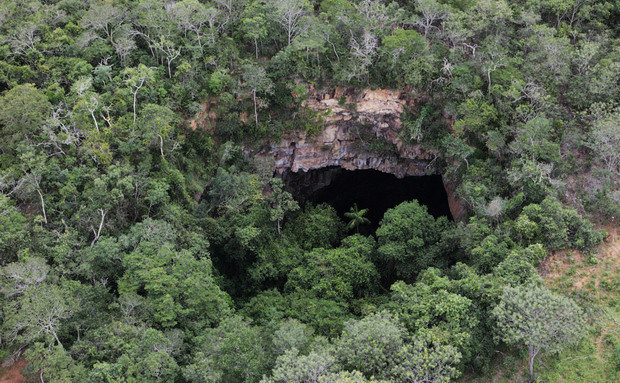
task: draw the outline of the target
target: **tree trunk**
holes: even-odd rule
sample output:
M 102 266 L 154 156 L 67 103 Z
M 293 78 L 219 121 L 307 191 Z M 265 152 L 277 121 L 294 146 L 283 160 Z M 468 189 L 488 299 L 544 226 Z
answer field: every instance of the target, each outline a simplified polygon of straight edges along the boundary
M 160 142 L 160 152 L 162 157 L 164 157 L 163 144 L 163 139 L 162 135 L 158 133 L 157 135 L 159 136 Z
M 136 107 L 137 91 L 133 93 L 133 122 L 135 125 L 136 119 Z
M 257 104 L 256 95 L 256 91 L 253 91 L 253 99 L 254 105 L 255 117 L 255 121 L 256 129 L 258 129 L 258 121 Z
M 46 213 L 45 205 L 43 197 L 41 192 L 38 188 L 37 190 L 38 195 L 39 194 L 41 202 L 43 215 L 44 219 L 44 221 L 46 224 L 48 223 Z
M 254 38 L 255 46 L 255 56 L 257 60 L 258 58 L 258 45 L 257 38 Z
M 541 349 L 536 350 L 535 348 L 537 348 L 534 346 L 528 346 L 529 360 L 529 366 L 530 380 L 533 380 L 533 369 L 535 358 L 540 350 Z
M 103 209 L 98 209 L 101 215 L 101 220 L 97 231 L 94 231 L 95 236 L 92 242 L 91 243 L 91 247 L 97 242 L 100 236 L 103 226 L 105 218 L 106 212 L 105 213 Z
M 99 132 L 99 128 L 97 120 L 94 114 L 94 110 L 93 110 L 90 112 L 92 117 L 95 124 L 95 125 L 97 132 Z
M 59 346 L 60 345 L 64 350 L 64 347 L 60 341 L 55 331 L 53 331 L 53 335 L 55 338 Z
M 488 92 L 490 95 L 491 89 L 491 74 L 492 70 L 490 68 L 487 70 L 488 84 Z

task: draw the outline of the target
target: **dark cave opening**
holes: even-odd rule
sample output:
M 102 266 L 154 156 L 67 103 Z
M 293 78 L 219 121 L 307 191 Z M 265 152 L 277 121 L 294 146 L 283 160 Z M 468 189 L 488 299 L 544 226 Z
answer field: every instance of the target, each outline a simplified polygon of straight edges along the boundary
M 287 172 L 283 174 L 283 179 L 288 189 L 300 204 L 308 202 L 315 204 L 326 203 L 332 206 L 346 222 L 345 214 L 355 204 L 361 209 L 368 209 L 366 216 L 370 221 L 369 225 L 360 227 L 360 233 L 367 235 L 374 234 L 385 212 L 405 201 L 416 200 L 427 207 L 430 214 L 436 217 L 445 216 L 452 220 L 447 194 L 440 175 L 408 176 L 400 179 L 391 174 L 371 169 L 363 170 L 348 170 L 338 167 L 327 167 L 306 172 Z

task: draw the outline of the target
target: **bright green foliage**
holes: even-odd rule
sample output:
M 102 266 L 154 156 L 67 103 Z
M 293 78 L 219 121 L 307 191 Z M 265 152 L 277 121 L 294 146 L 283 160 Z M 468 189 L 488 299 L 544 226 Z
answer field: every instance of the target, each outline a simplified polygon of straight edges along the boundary
M 281 355 L 293 349 L 304 352 L 312 338 L 313 332 L 311 328 L 295 319 L 288 319 L 283 321 L 275 332 L 274 332 L 272 340 L 274 351 L 277 355 Z
M 539 204 L 532 204 L 525 207 L 522 214 L 517 220 L 516 231 L 521 238 L 535 242 L 544 243 L 552 249 L 560 249 L 569 246 L 581 249 L 591 249 L 602 242 L 603 234 L 601 231 L 595 229 L 591 223 L 582 217 L 573 209 L 563 207 L 561 203 L 556 199 L 552 197 L 548 197 Z
M 17 252 L 27 247 L 25 242 L 27 237 L 26 224 L 26 218 L 16 209 L 14 205 L 8 197 L 0 193 L 0 265 L 16 259 Z
M 272 92 L 273 84 L 267 76 L 266 70 L 262 67 L 251 63 L 246 63 L 242 69 L 242 74 L 243 86 L 250 94 L 252 98 L 254 106 L 254 111 L 255 127 L 258 131 L 259 125 L 258 109 L 265 104 L 264 100 L 259 98 L 259 94 L 269 94 Z
M 345 302 L 325 299 L 315 297 L 311 294 L 302 292 L 291 294 L 287 296 L 287 304 L 286 315 L 299 319 L 299 320 L 312 326 L 316 333 L 326 336 L 334 337 L 338 335 L 342 329 L 344 322 L 348 319 L 352 317 L 348 306 Z
M 149 68 L 142 64 L 135 68 L 126 68 L 123 72 L 125 78 L 125 82 L 132 96 L 133 114 L 133 122 L 136 123 L 137 109 L 137 100 L 139 92 L 147 85 L 154 80 L 155 74 L 152 68 Z
M 208 382 L 211 377 L 221 376 L 221 382 L 258 382 L 263 374 L 267 372 L 269 360 L 267 359 L 266 348 L 259 328 L 251 326 L 247 320 L 238 316 L 227 317 L 217 328 L 208 331 L 205 336 L 199 339 L 198 353 L 193 358 L 193 360 L 185 374 L 199 374 L 193 381 L 197 382 Z M 210 366 L 211 370 L 202 372 L 198 369 Z M 205 379 L 203 374 L 207 374 L 209 378 Z
M 358 320 L 353 320 L 346 323 L 341 336 L 336 344 L 338 357 L 346 367 L 363 372 L 367 377 L 384 375 L 395 363 L 399 351 L 403 344 L 406 332 L 403 326 L 390 314 L 386 312 L 380 312 Z
M 25 353 L 28 363 L 26 367 L 22 372 L 23 376 L 29 378 L 33 381 L 46 381 L 62 383 L 70 383 L 78 381 L 85 381 L 87 373 L 86 369 L 71 358 L 70 354 L 60 345 L 50 347 L 46 347 L 44 343 L 36 342 Z
M 0 97 L 0 125 L 2 128 L 0 132 L 1 143 L 0 148 L 4 152 L 10 150 L 14 150 L 16 145 L 21 141 L 31 139 L 33 135 L 37 134 L 37 129 L 45 120 L 49 116 L 51 109 L 51 105 L 43 93 L 31 84 L 26 84 L 17 86 L 8 91 Z
M 552 136 L 554 132 L 553 130 L 552 121 L 545 118 L 538 117 L 527 122 L 518 132 L 514 145 L 513 150 L 523 156 L 529 157 L 533 160 L 539 160 L 549 162 L 557 161 L 559 158 L 559 145 L 553 141 Z
M 212 266 L 209 259 L 197 258 L 186 250 L 177 251 L 170 242 L 149 242 L 143 239 L 135 250 L 125 256 L 123 260 L 123 265 L 126 270 L 123 276 L 119 281 L 119 293 L 124 294 L 129 294 L 145 291 L 148 304 L 153 315 L 154 322 L 164 327 L 174 326 L 178 321 L 191 321 L 200 325 L 212 325 L 227 315 L 229 311 L 229 298 L 217 285 L 212 275 Z
M 454 346 L 440 344 L 432 345 L 419 340 L 415 340 L 412 344 L 405 345 L 398 354 L 397 360 L 397 364 L 392 371 L 392 376 L 394 380 L 407 383 L 427 382 L 448 383 L 453 379 L 458 377 L 459 373 L 456 367 L 460 360 L 460 354 Z
M 299 355 L 297 349 L 293 348 L 281 356 L 277 358 L 276 365 L 273 370 L 273 377 L 261 380 L 261 383 L 295 383 L 318 382 L 320 378 L 325 376 L 330 372 L 337 370 L 337 361 L 331 349 L 323 349 L 311 352 L 307 355 Z
M 266 8 L 261 1 L 252 1 L 244 10 L 244 16 L 241 21 L 242 25 L 242 29 L 247 38 L 251 39 L 254 45 L 256 58 L 258 58 L 259 52 L 259 42 L 267 36 L 268 32 L 268 17 L 266 13 Z
M 462 116 L 454 123 L 454 130 L 460 134 L 472 132 L 473 134 L 482 135 L 485 133 L 491 128 L 491 124 L 497 119 L 497 109 L 487 101 L 484 98 L 480 93 L 475 93 L 473 97 L 469 98 L 459 106 L 459 114 Z
M 399 318 L 409 331 L 422 339 L 427 339 L 433 342 L 457 346 L 459 350 L 469 353 L 472 340 L 472 333 L 479 322 L 474 304 L 471 299 L 453 292 L 446 279 L 437 279 L 432 272 L 427 272 L 427 275 L 421 276 L 423 280 L 428 279 L 428 283 L 420 282 L 414 285 L 408 285 L 400 281 L 391 286 L 392 293 L 391 302 L 387 304 L 387 308 Z
M 546 252 L 540 244 L 533 244 L 524 249 L 517 249 L 510 252 L 503 261 L 496 266 L 493 273 L 511 286 L 515 286 L 537 282 L 539 278 L 537 271 L 533 266 L 546 256 Z
M 373 291 L 378 279 L 378 274 L 371 260 L 371 255 L 374 249 L 374 242 L 372 238 L 358 235 L 345 239 L 341 247 L 328 250 L 320 248 L 313 250 L 305 255 L 306 260 L 303 265 L 293 270 L 289 275 L 286 287 L 287 291 L 308 290 L 319 297 L 334 300 L 349 300 L 355 297 L 365 296 Z
M 323 376 L 319 377 L 318 383 L 386 383 L 390 380 L 377 380 L 373 378 L 367 379 L 361 372 L 357 371 L 342 371 L 337 373 L 329 373 Z
M 496 234 L 491 234 L 485 238 L 473 248 L 470 251 L 470 257 L 473 265 L 483 272 L 488 272 L 506 257 L 510 248 L 510 241 L 502 240 Z
M 311 292 L 303 291 L 284 295 L 276 290 L 266 290 L 251 299 L 243 309 L 243 313 L 257 319 L 257 322 L 264 324 L 287 317 L 294 318 L 312 327 L 315 333 L 327 336 L 337 336 L 341 330 L 344 322 L 352 317 L 346 302 L 329 300 L 315 297 Z
M 385 36 L 382 42 L 382 52 L 391 70 L 392 77 L 409 85 L 418 87 L 423 85 L 433 68 L 433 56 L 429 51 L 428 42 L 425 37 L 413 30 L 396 29 L 390 36 Z
M 178 118 L 176 114 L 167 107 L 154 104 L 145 104 L 139 114 L 139 118 L 136 122 L 137 131 L 136 132 L 145 147 L 153 146 L 159 148 L 160 156 L 165 157 L 165 146 L 171 146 L 169 141 L 173 133 L 173 128 Z
M 540 352 L 558 352 L 564 348 L 579 341 L 584 335 L 585 322 L 581 309 L 570 299 L 554 294 L 545 288 L 532 285 L 513 288 L 509 287 L 505 288 L 500 304 L 493 310 L 493 314 L 497 321 L 499 335 L 506 343 L 524 346 L 528 351 L 528 355 L 530 377 L 533 378 L 533 368 L 535 359 Z
M 448 224 L 445 218 L 435 219 L 427 212 L 427 208 L 415 201 L 405 202 L 386 212 L 377 232 L 378 244 L 378 253 L 382 262 L 386 264 L 385 273 L 390 276 L 394 275 L 401 278 L 411 279 L 418 273 L 438 260 L 441 249 L 439 245 L 441 233 Z
M 289 221 L 285 228 L 289 235 L 294 237 L 302 248 L 308 250 L 320 247 L 325 248 L 331 248 L 335 246 L 339 240 L 344 228 L 344 226 L 337 215 L 336 211 L 330 205 L 323 205 L 313 206 L 307 205 L 302 213 L 298 216 Z

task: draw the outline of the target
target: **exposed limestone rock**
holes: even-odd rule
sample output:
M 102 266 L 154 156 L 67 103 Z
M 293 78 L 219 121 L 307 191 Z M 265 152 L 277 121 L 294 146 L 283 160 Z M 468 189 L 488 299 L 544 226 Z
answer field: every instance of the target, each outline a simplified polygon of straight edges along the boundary
M 320 114 L 324 129 L 315 136 L 308 136 L 305 131 L 287 132 L 280 142 L 273 142 L 259 153 L 253 153 L 258 157 L 271 158 L 275 160 L 274 168 L 275 174 L 282 175 L 288 172 L 296 172 L 329 167 L 338 167 L 349 170 L 372 169 L 392 174 L 399 178 L 439 173 L 434 161 L 438 153 L 428 150 L 419 145 L 410 145 L 401 139 L 401 115 L 406 108 L 411 108 L 412 100 L 405 92 L 379 89 L 375 90 L 349 91 L 338 88 L 329 93 L 311 90 L 309 99 L 302 105 Z M 465 216 L 465 209 L 455 197 L 454 185 L 445 181 L 452 214 L 457 221 Z M 378 142 L 389 149 L 380 153 L 371 145 Z M 318 180 L 317 185 L 329 183 L 328 179 Z M 329 178 L 329 172 L 323 175 Z
M 323 93 L 315 94 L 305 102 L 304 106 L 320 113 L 325 128 L 317 135 L 311 138 L 303 131 L 289 133 L 278 143 L 272 143 L 268 151 L 258 154 L 275 158 L 275 172 L 281 174 L 288 169 L 294 172 L 333 166 L 338 166 L 348 170 L 365 169 L 373 169 L 393 174 L 400 178 L 405 176 L 431 174 L 437 172 L 433 165 L 433 159 L 437 156 L 434 152 L 426 150 L 419 145 L 407 145 L 400 137 L 401 120 L 400 116 L 407 104 L 407 99 L 403 93 L 390 90 L 365 90 L 352 95 L 337 90 L 332 94 Z M 388 153 L 379 154 L 368 149 L 370 142 L 375 139 L 394 149 Z

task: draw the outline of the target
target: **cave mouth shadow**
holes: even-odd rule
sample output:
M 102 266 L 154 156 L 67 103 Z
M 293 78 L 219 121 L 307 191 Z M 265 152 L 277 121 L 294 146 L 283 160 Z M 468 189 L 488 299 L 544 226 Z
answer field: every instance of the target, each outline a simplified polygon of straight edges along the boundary
M 327 203 L 333 207 L 344 221 L 348 221 L 344 215 L 355 204 L 361 209 L 369 209 L 365 217 L 369 219 L 371 223 L 365 226 L 360 226 L 360 233 L 366 235 L 374 234 L 385 212 L 403 202 L 415 199 L 421 204 L 426 206 L 430 214 L 436 218 L 444 216 L 453 221 L 449 206 L 448 198 L 441 175 L 409 176 L 398 178 L 394 175 L 371 169 L 359 170 L 348 170 L 338 167 L 327 167 L 303 172 L 285 172 L 282 178 L 287 188 L 298 202 L 302 205 L 308 202 L 315 204 Z

